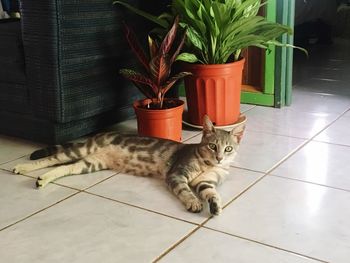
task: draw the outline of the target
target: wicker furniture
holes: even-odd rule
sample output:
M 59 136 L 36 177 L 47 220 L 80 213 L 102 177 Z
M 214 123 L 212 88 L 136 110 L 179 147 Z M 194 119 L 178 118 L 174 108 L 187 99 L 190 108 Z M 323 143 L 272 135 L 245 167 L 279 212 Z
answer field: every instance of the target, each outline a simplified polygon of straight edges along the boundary
M 122 18 L 138 24 L 138 17 L 127 18 L 132 15 L 112 6 L 112 0 L 59 0 L 39 0 L 37 1 L 22 1 L 21 6 L 21 20 L 0 22 L 0 133 L 29 139 L 46 143 L 61 143 L 95 131 L 107 125 L 129 118 L 134 114 L 131 106 L 133 101 L 141 96 L 131 84 L 118 75 L 118 67 L 128 67 L 131 63 L 129 54 L 120 25 Z M 142 26 L 137 25 L 142 33 Z M 138 5 L 136 0 L 132 3 Z

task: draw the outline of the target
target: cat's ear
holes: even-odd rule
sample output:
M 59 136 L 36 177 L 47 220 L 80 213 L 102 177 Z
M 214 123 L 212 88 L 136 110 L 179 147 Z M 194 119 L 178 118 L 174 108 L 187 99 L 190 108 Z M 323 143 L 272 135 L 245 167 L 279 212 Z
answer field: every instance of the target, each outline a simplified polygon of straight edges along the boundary
M 203 120 L 203 135 L 206 136 L 210 135 L 214 133 L 215 133 L 215 129 L 213 124 L 210 119 L 208 115 L 204 115 Z
M 230 134 L 235 137 L 235 138 L 238 144 L 239 142 L 240 144 L 241 139 L 242 139 L 245 128 L 245 123 L 244 123 L 242 124 L 241 124 L 233 128 L 234 129 L 230 131 Z

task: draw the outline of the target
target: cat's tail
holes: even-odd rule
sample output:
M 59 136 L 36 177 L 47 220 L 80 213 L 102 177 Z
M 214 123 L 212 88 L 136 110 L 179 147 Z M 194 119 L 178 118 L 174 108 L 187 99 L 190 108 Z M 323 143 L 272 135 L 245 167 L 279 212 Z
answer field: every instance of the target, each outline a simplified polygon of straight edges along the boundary
M 110 132 L 108 133 L 102 133 L 98 134 L 93 137 L 91 137 L 84 142 L 80 142 L 68 143 L 60 145 L 50 146 L 49 147 L 34 151 L 30 156 L 30 160 L 35 160 L 51 156 L 55 158 L 62 159 L 70 161 L 73 161 L 81 159 L 95 152 L 100 148 L 110 144 L 114 140 L 120 137 L 114 132 Z
M 84 145 L 84 143 L 68 143 L 61 145 L 57 145 L 51 146 L 41 149 L 34 151 L 30 156 L 30 160 L 35 160 L 54 155 L 61 152 L 68 151 L 71 149 L 80 147 Z

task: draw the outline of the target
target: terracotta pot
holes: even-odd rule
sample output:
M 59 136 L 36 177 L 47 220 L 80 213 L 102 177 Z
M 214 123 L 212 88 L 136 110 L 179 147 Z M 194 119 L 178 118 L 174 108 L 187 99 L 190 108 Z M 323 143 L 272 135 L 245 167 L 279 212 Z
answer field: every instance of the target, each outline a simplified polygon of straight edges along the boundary
M 143 100 L 135 101 L 133 104 L 134 109 L 137 117 L 138 133 L 141 136 L 155 137 L 167 139 L 177 141 L 181 141 L 182 127 L 182 116 L 184 104 L 183 100 L 175 99 L 164 99 L 170 101 L 175 101 L 176 107 L 165 109 L 147 109 L 140 106 L 148 105 L 152 100 L 148 99 Z
M 242 60 L 233 63 L 209 65 L 197 64 L 185 64 L 185 71 L 190 71 L 193 75 L 185 77 L 185 87 L 188 109 L 188 114 L 189 122 L 196 125 L 202 125 L 202 120 L 204 115 L 207 114 L 215 125 L 221 126 L 233 124 L 238 120 L 240 113 L 240 99 L 242 80 L 242 73 L 245 60 L 241 59 Z

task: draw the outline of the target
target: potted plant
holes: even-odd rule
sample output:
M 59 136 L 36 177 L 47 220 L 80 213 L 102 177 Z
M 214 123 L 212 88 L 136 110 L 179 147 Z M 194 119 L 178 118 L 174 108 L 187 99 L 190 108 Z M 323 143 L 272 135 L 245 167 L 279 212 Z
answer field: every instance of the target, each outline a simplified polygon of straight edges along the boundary
M 158 137 L 177 141 L 181 141 L 183 104 L 183 100 L 166 98 L 165 95 L 175 83 L 178 80 L 190 74 L 189 72 L 180 72 L 174 75 L 172 71 L 172 66 L 178 55 L 185 41 L 186 33 L 185 31 L 177 42 L 176 38 L 180 19 L 176 17 L 170 29 L 160 43 L 150 36 L 148 36 L 149 56 L 147 56 L 139 43 L 135 34 L 131 28 L 124 24 L 124 28 L 126 39 L 131 49 L 140 63 L 143 69 L 142 73 L 136 71 L 131 69 L 121 69 L 120 72 L 124 77 L 132 81 L 135 85 L 146 97 L 146 99 L 135 101 L 133 105 L 137 118 L 138 131 L 139 135 L 144 136 Z M 177 43 L 177 47 L 173 44 Z
M 185 85 L 188 108 L 189 122 L 200 126 L 203 115 L 208 114 L 215 125 L 230 125 L 237 121 L 240 113 L 240 95 L 244 60 L 241 56 L 241 51 L 249 46 L 253 46 L 268 49 L 269 45 L 287 46 L 294 47 L 290 45 L 284 45 L 276 40 L 280 36 L 285 33 L 292 34 L 291 28 L 277 23 L 267 21 L 264 17 L 256 15 L 261 6 L 265 4 L 258 0 L 172 0 L 170 12 L 157 16 L 150 15 L 123 2 L 117 1 L 115 2 L 124 6 L 158 24 L 157 33 L 168 27 L 170 18 L 176 15 L 180 15 L 180 25 L 187 28 L 187 41 L 183 53 L 179 55 L 177 59 L 188 63 L 183 65 L 185 70 L 193 74 L 185 78 Z

